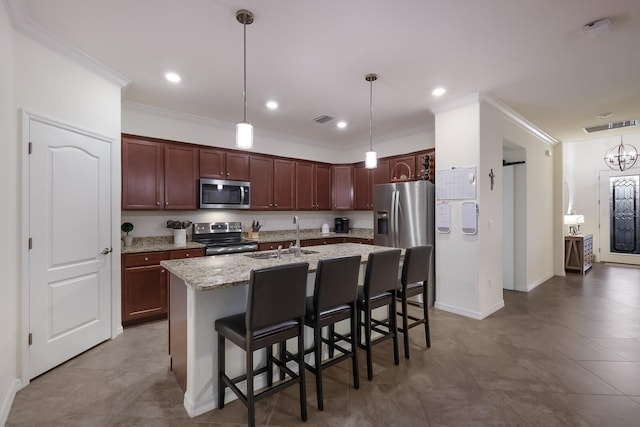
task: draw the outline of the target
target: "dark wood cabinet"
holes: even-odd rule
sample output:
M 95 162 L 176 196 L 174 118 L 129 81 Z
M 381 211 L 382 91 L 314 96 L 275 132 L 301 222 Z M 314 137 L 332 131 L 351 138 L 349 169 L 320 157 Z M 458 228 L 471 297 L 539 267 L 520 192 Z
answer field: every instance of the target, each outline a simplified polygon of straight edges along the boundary
M 335 210 L 347 210 L 352 209 L 353 205 L 352 174 L 353 167 L 350 165 L 334 165 L 331 170 L 332 180 L 332 208 Z
M 249 154 L 230 152 L 224 150 L 208 149 L 200 149 L 200 177 L 204 178 L 236 180 L 241 181 L 249 181 Z
M 389 182 L 408 181 L 416 180 L 416 160 L 415 155 L 409 155 L 407 156 L 400 156 L 389 158 L 389 166 L 390 170 L 389 177 Z
M 354 199 L 353 208 L 356 210 L 368 210 L 373 209 L 373 185 L 388 183 L 389 173 L 389 160 L 378 160 L 377 168 L 371 169 L 366 169 L 363 162 L 354 166 L 353 183 Z
M 199 166 L 198 149 L 194 147 L 182 144 L 164 144 L 164 209 L 179 210 L 188 210 L 197 209 L 197 187 L 199 171 Z
M 166 143 L 142 138 L 122 137 L 122 210 L 155 210 L 170 209 L 174 210 L 197 209 L 197 203 L 196 190 L 199 171 L 198 156 L 198 149 L 191 145 Z
M 331 210 L 331 166 L 327 164 L 318 164 L 310 162 L 297 161 L 295 172 L 295 210 Z
M 251 186 L 251 210 L 273 210 L 273 159 L 269 157 L 263 156 L 251 155 L 249 159 L 249 167 Z
M 204 249 L 186 249 L 161 252 L 148 252 L 122 255 L 121 306 L 122 321 L 125 326 L 167 317 L 168 309 L 168 297 L 167 293 L 168 279 L 168 272 L 160 265 L 161 261 L 170 259 L 191 258 L 204 255 Z
M 122 137 L 122 210 L 160 210 L 164 208 L 164 154 L 163 145 L 156 142 L 130 137 Z
M 295 166 L 296 162 L 291 160 L 275 159 L 273 162 L 273 204 L 274 210 L 295 210 Z
M 422 153 L 416 154 L 415 159 L 417 174 L 416 175 L 416 180 L 423 180 L 425 179 L 435 183 L 435 150 L 433 149 Z

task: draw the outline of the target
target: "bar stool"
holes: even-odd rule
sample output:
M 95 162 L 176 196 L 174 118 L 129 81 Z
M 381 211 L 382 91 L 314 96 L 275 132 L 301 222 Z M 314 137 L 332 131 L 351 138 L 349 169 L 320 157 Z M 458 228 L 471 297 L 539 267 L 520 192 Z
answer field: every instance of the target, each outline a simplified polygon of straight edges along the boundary
M 408 330 L 421 324 L 425 324 L 426 346 L 431 347 L 429 320 L 428 317 L 428 296 L 427 289 L 429 274 L 429 267 L 432 250 L 432 245 L 425 245 L 408 248 L 405 253 L 400 283 L 396 291 L 397 298 L 401 303 L 402 311 L 398 313 L 402 320 L 402 326 L 398 327 L 398 331 L 403 333 L 405 358 L 410 359 Z M 423 318 L 408 314 L 408 298 L 421 294 L 423 297 Z M 413 321 L 409 324 L 409 319 Z
M 304 262 L 278 266 L 251 271 L 246 312 L 216 320 L 215 329 L 218 335 L 218 406 L 221 410 L 224 406 L 225 387 L 229 387 L 248 408 L 249 426 L 255 426 L 255 402 L 277 392 L 290 385 L 299 384 L 301 419 L 307 421 L 304 358 L 304 320 L 308 263 Z M 228 339 L 246 352 L 246 374 L 232 379 L 225 374 L 225 339 Z M 285 361 L 279 360 L 272 355 L 272 345 L 297 336 L 298 340 L 298 375 L 288 368 Z M 253 365 L 253 352 L 266 347 L 267 365 L 254 371 Z M 253 376 L 266 372 L 268 388 L 258 394 L 254 393 Z M 273 367 L 274 363 L 282 371 L 292 378 L 273 386 Z M 246 379 L 246 394 L 242 393 L 236 384 Z
M 314 366 L 308 363 L 304 365 L 316 376 L 316 388 L 318 409 L 323 410 L 322 370 L 349 358 L 352 359 L 353 380 L 354 388 L 359 389 L 359 378 L 357 358 L 357 350 L 358 344 L 357 335 L 356 299 L 361 256 L 349 256 L 320 260 L 317 267 L 314 291 L 314 295 L 307 298 L 307 305 L 305 319 L 305 324 L 314 329 L 314 344 L 313 348 L 306 350 L 306 354 L 314 352 Z M 335 323 L 350 318 L 350 333 L 345 335 L 335 332 Z M 322 346 L 323 342 L 328 345 L 330 359 L 322 362 Z M 327 338 L 322 337 L 322 329 L 325 325 L 328 330 Z M 350 344 L 349 350 L 337 343 L 346 342 Z M 335 350 L 341 352 L 339 356 L 333 357 Z
M 388 339 L 393 339 L 394 362 L 397 366 L 399 362 L 397 332 L 396 297 L 397 282 L 401 250 L 395 249 L 379 252 L 373 252 L 369 254 L 363 286 L 358 287 L 358 297 L 357 306 L 359 323 L 364 329 L 364 344 L 360 343 L 360 347 L 366 349 L 368 379 L 373 380 L 372 351 L 372 346 Z M 388 315 L 386 320 L 372 319 L 372 309 L 387 306 Z M 371 335 L 373 330 L 381 335 L 373 341 Z M 364 320 L 361 318 L 364 313 Z

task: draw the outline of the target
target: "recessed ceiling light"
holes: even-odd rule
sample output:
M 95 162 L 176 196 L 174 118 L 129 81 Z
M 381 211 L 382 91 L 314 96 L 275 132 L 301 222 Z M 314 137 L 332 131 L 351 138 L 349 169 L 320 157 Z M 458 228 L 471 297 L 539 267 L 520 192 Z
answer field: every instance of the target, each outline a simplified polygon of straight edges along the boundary
M 278 108 L 278 103 L 274 101 L 269 101 L 266 103 L 266 107 L 272 110 Z
M 335 125 L 339 128 L 342 129 L 347 127 L 347 123 L 344 121 L 340 121 Z
M 181 78 L 177 73 L 173 72 L 167 72 L 166 74 L 165 72 L 165 77 L 168 81 L 173 83 L 177 83 L 181 81 Z
M 432 91 L 432 95 L 438 97 L 443 95 L 446 93 L 446 89 L 442 87 L 437 87 Z

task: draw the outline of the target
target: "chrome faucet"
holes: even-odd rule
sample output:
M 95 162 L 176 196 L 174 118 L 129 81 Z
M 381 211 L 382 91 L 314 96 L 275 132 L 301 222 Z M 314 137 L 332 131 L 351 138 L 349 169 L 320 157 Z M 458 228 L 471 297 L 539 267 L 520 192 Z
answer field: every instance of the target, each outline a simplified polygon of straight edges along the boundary
M 295 216 L 293 218 L 293 222 L 296 226 L 296 242 L 295 246 L 290 246 L 290 250 L 295 250 L 295 257 L 298 258 L 301 256 L 300 239 L 299 217 Z
M 282 245 L 278 245 L 277 252 L 277 259 L 281 259 L 282 247 Z

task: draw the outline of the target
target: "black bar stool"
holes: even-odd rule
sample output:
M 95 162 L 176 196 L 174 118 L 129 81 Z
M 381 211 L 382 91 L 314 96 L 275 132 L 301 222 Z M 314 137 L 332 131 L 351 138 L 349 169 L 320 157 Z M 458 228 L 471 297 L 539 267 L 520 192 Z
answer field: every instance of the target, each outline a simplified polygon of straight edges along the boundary
M 251 271 L 246 312 L 216 320 L 215 329 L 218 335 L 218 406 L 221 410 L 224 406 L 225 387 L 229 387 L 248 408 L 248 421 L 250 426 L 255 426 L 255 402 L 277 392 L 290 385 L 299 384 L 300 390 L 300 407 L 302 420 L 307 421 L 304 358 L 304 321 L 308 262 L 290 264 Z M 232 379 L 225 374 L 225 338 L 231 341 L 246 352 L 246 374 Z M 298 375 L 288 368 L 285 361 L 279 360 L 272 355 L 272 345 L 298 336 Z M 253 352 L 266 347 L 267 357 L 266 366 L 253 370 Z M 255 395 L 253 381 L 254 376 L 266 372 L 268 386 L 266 390 Z M 273 364 L 277 365 L 281 371 L 289 375 L 291 379 L 273 386 Z M 235 384 L 246 379 L 246 392 L 244 393 Z
M 398 327 L 398 331 L 403 333 L 405 358 L 410 359 L 409 340 L 408 333 L 409 329 L 421 324 L 425 324 L 426 346 L 431 347 L 429 320 L 428 317 L 428 295 L 427 290 L 429 274 L 429 267 L 432 250 L 432 245 L 425 245 L 408 248 L 405 253 L 400 283 L 397 289 L 396 294 L 401 303 L 402 311 L 397 313 L 402 319 L 402 326 Z M 421 294 L 423 297 L 423 318 L 408 314 L 408 298 Z M 409 319 L 413 321 L 409 324 Z
M 356 299 L 361 256 L 351 256 L 320 260 L 316 272 L 314 295 L 307 298 L 307 306 L 305 318 L 305 324 L 314 330 L 314 347 L 305 351 L 314 354 L 314 365 L 308 364 L 304 365 L 316 376 L 316 383 L 317 401 L 319 410 L 323 410 L 322 370 L 348 358 L 352 359 L 353 380 L 354 388 L 359 389 L 359 378 L 357 358 L 357 350 L 358 344 L 357 335 Z M 350 332 L 347 336 L 335 332 L 335 323 L 350 318 Z M 322 362 L 322 346 L 323 342 L 328 345 L 330 359 Z M 327 338 L 322 337 L 322 329 L 325 325 L 328 330 Z M 340 345 L 341 341 L 351 344 L 348 349 Z M 341 353 L 338 357 L 333 357 L 335 349 Z
M 397 366 L 399 362 L 397 332 L 396 297 L 397 280 L 401 253 L 400 248 L 379 252 L 373 252 L 369 254 L 364 282 L 364 285 L 358 288 L 358 299 L 357 304 L 359 324 L 364 328 L 364 344 L 360 342 L 360 347 L 366 349 L 368 379 L 373 380 L 372 351 L 372 346 L 388 339 L 393 339 L 394 362 Z M 388 315 L 386 320 L 380 320 L 372 319 L 372 309 L 387 306 Z M 372 331 L 382 334 L 374 342 L 371 337 Z M 364 320 L 361 318 L 364 313 Z

